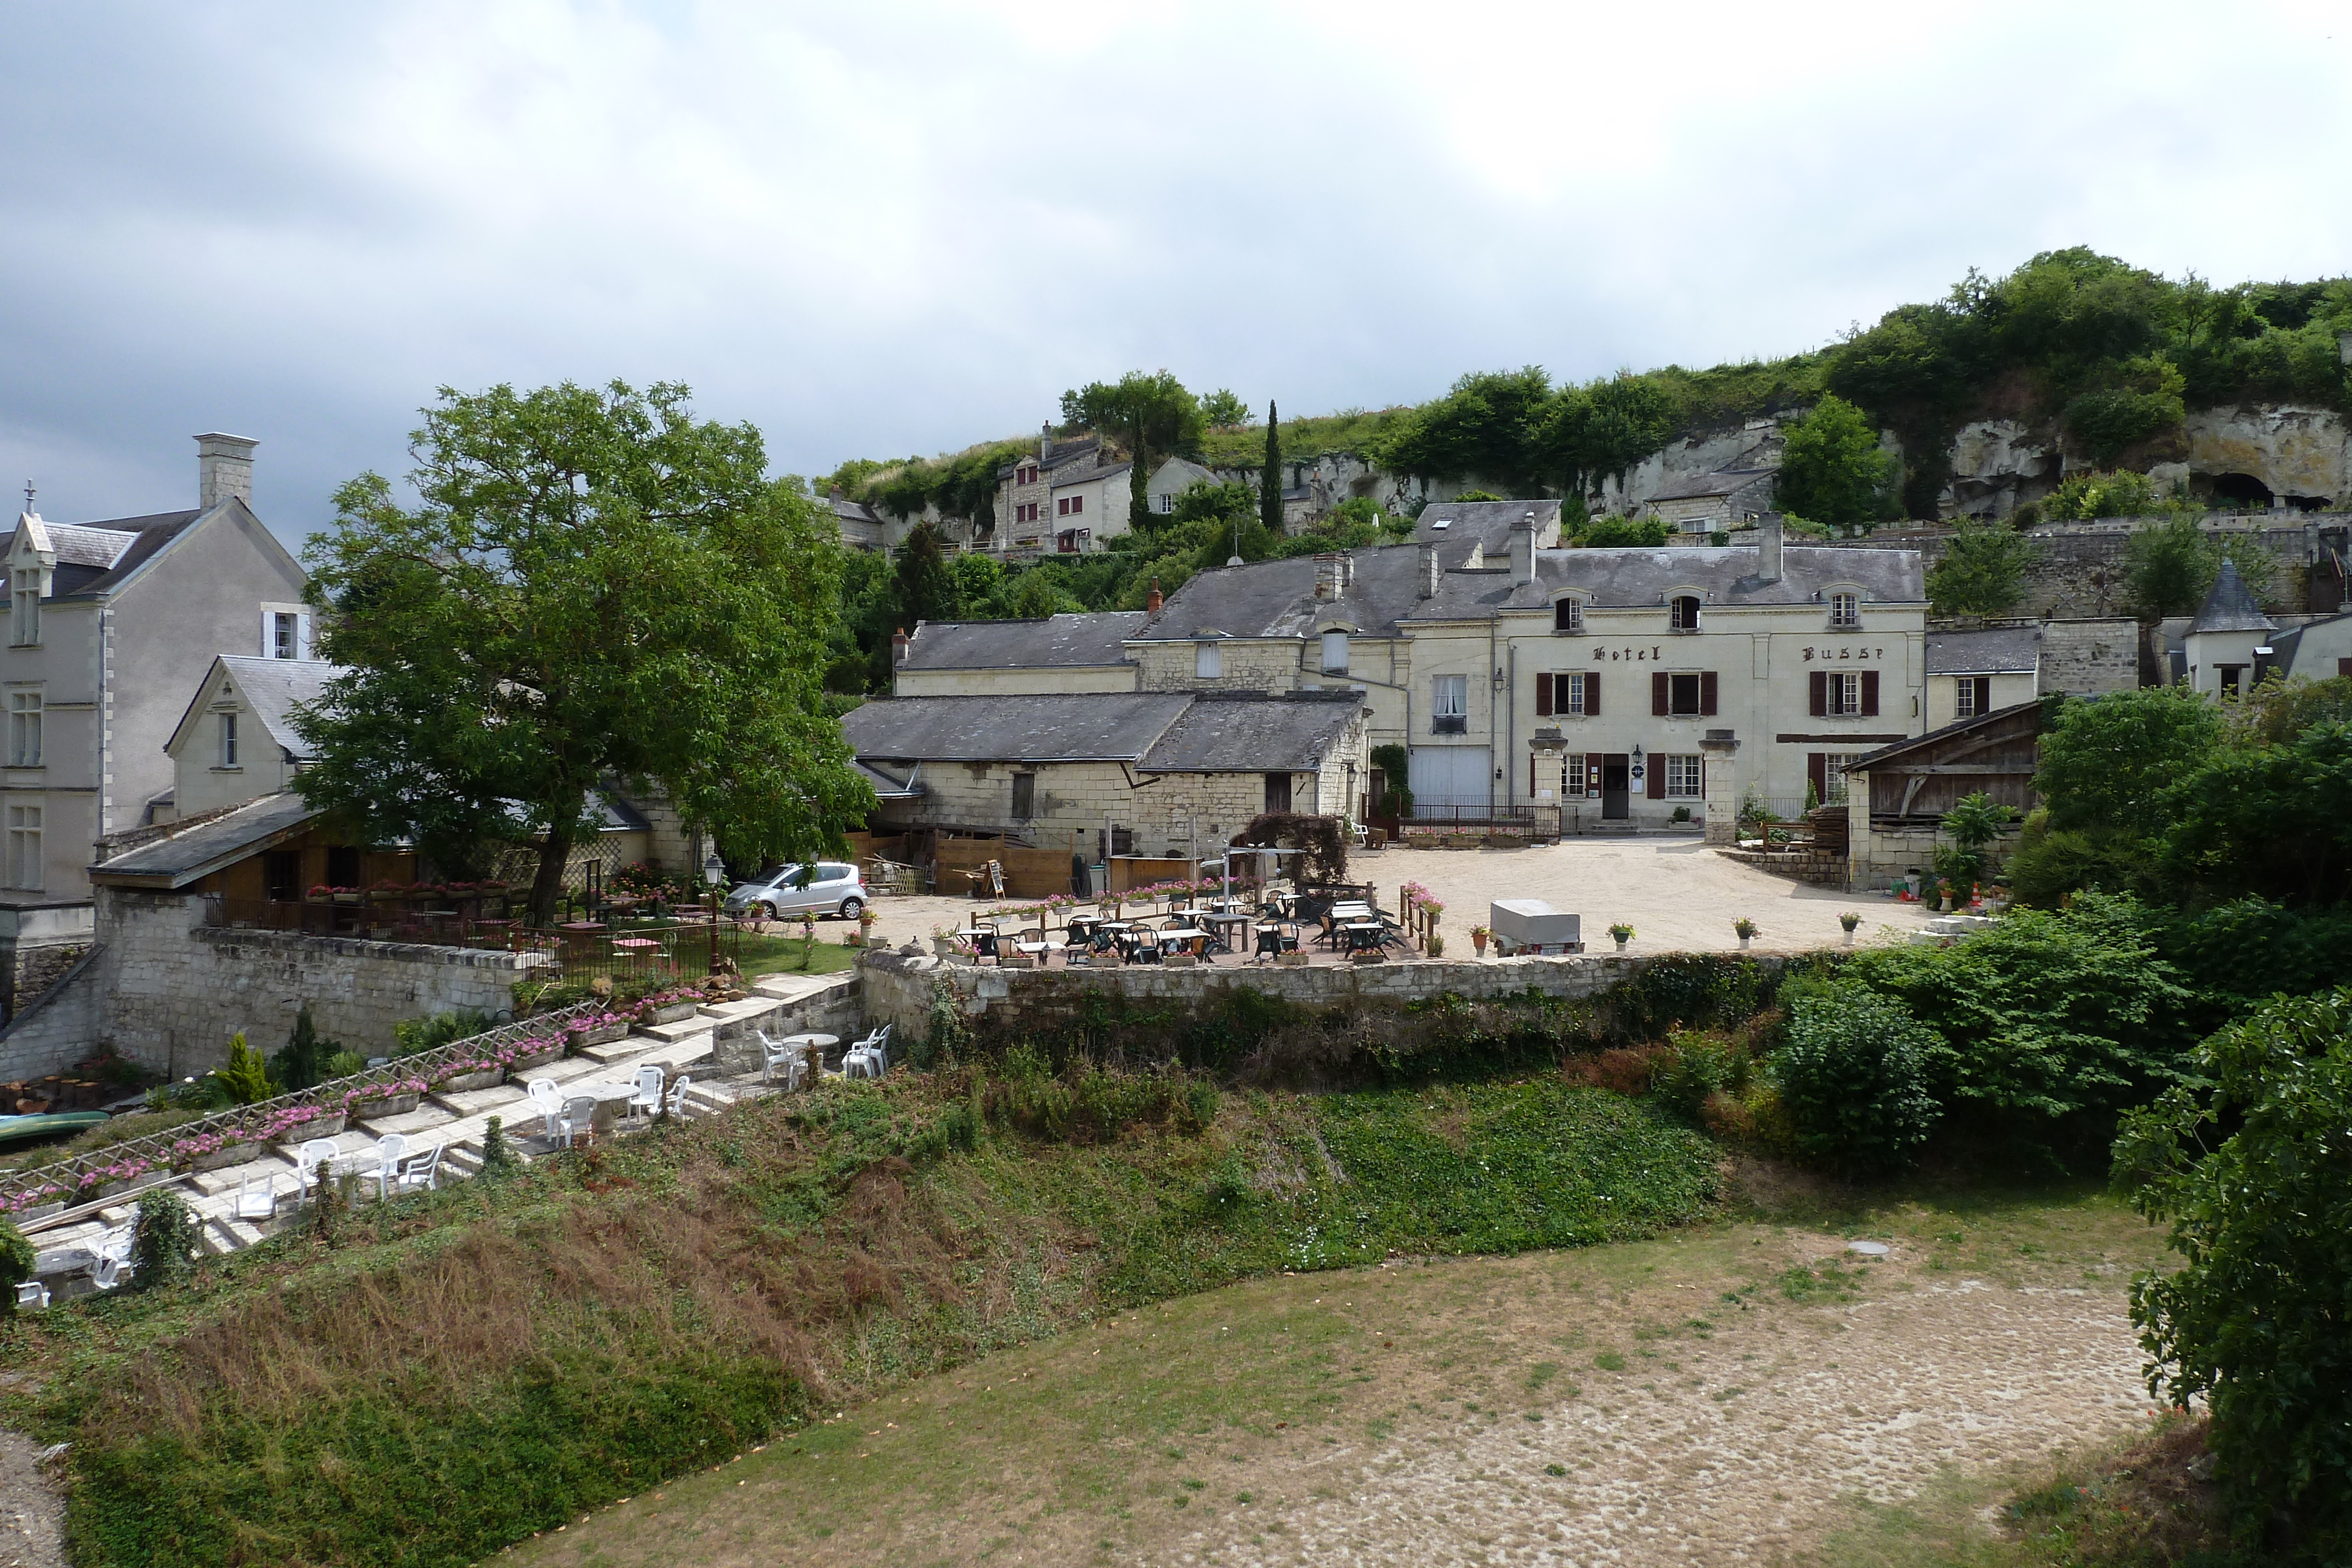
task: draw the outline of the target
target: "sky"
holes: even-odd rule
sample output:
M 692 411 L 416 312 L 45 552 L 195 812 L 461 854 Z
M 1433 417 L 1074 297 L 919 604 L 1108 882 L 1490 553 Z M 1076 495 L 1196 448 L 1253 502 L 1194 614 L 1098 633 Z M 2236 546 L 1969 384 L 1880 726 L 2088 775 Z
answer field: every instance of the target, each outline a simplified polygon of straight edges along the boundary
M 2044 249 L 2083 243 L 2154 269 L 2228 282 L 2351 271 L 2352 17 L 2332 4 L 1716 5 L 1324 3 L 568 4 L 555 0 L 63 5 L 0 0 L 0 483 L 35 483 L 45 516 L 86 520 L 194 505 L 197 432 L 257 437 L 256 507 L 291 543 L 331 523 L 334 488 L 362 470 L 402 475 L 417 410 L 445 387 L 679 380 L 704 416 L 760 426 L 777 472 L 824 474 L 846 457 L 931 454 L 1039 427 L 1066 388 L 1141 367 L 1301 414 L 1428 399 L 1465 371 L 1538 363 L 1559 379 L 1793 352 Z

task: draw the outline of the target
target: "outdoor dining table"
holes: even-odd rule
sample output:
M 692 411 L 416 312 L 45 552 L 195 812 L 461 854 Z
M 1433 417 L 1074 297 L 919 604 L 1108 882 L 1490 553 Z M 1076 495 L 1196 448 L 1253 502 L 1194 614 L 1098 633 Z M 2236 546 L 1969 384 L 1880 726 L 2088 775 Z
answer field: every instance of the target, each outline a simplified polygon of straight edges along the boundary
M 822 1073 L 824 1052 L 840 1043 L 840 1036 L 823 1032 L 806 1032 L 785 1037 L 782 1043 L 787 1046 L 799 1046 L 804 1051 L 809 1069 L 809 1080 L 812 1085 Z
M 634 1082 L 604 1082 L 562 1086 L 561 1092 L 566 1101 L 583 1097 L 592 1098 L 596 1102 L 591 1123 L 592 1130 L 600 1136 L 611 1134 L 615 1129 L 623 1109 L 637 1091 Z
M 1355 920 L 1343 923 L 1339 928 L 1344 933 L 1348 951 L 1351 953 L 1380 948 L 1383 944 L 1384 929 L 1378 920 Z
M 1247 926 L 1255 917 L 1244 913 L 1203 912 L 1196 916 L 1201 922 L 1213 927 L 1217 945 L 1228 951 L 1233 951 L 1239 937 L 1241 929 Z
M 1209 933 L 1197 927 L 1181 927 L 1172 929 L 1163 929 L 1157 934 L 1159 944 L 1164 952 L 1175 947 L 1192 951 L 1192 945 L 1205 940 Z

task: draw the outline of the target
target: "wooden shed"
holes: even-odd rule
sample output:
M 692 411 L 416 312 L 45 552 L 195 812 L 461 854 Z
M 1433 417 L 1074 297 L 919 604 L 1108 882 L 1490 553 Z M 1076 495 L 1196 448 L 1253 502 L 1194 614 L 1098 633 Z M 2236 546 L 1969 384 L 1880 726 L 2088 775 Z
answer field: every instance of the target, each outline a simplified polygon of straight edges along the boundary
M 2038 803 L 2032 789 L 2043 710 L 2038 699 L 1999 709 L 1866 754 L 1845 768 L 1852 816 L 1850 887 L 1878 887 L 1912 871 L 1928 868 L 1943 813 L 1964 797 L 1979 792 L 2023 815 Z M 1855 808 L 1867 800 L 1866 816 Z

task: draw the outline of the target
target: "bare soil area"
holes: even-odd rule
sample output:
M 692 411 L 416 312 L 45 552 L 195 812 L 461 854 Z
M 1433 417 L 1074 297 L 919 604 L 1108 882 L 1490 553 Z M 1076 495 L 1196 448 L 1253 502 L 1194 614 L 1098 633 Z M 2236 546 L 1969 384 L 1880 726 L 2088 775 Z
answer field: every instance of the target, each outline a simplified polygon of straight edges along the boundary
M 1864 1500 L 1902 1503 L 1953 1472 L 2002 1476 L 2139 1428 L 2149 1415 L 2122 1287 L 2159 1246 L 2149 1229 L 2101 1198 L 1969 1209 L 1904 1206 L 1868 1226 L 1893 1247 L 1884 1262 L 1850 1254 L 1843 1233 L 1777 1225 L 1723 1225 L 1647 1243 L 1505 1259 L 1392 1261 L 1381 1269 L 1281 1277 L 1133 1312 L 909 1387 L 517 1549 L 522 1562 L 551 1563 L 1313 1563 L 1772 1564 L 1807 1562 Z
M 1516 850 L 1390 850 L 1351 857 L 1350 874 L 1381 887 L 1382 906 L 1393 910 L 1401 884 L 1418 881 L 1444 903 L 1449 956 L 1470 956 L 1469 927 L 1486 923 L 1492 900 L 1536 897 L 1580 915 L 1590 950 L 1612 951 L 1605 927 L 1621 920 L 1637 928 L 1629 952 L 1730 950 L 1739 946 L 1731 923 L 1744 915 L 1759 925 L 1759 950 L 1796 950 L 1840 943 L 1839 913 L 1851 910 L 1864 915 L 1856 943 L 1901 940 L 1933 916 L 1920 907 L 1878 895 L 1809 886 L 1728 860 L 1693 836 L 1574 840 Z M 969 898 L 929 896 L 877 899 L 877 933 L 893 943 L 927 942 L 934 925 L 961 926 L 976 907 Z
M 63 1498 L 56 1486 L 54 1474 L 40 1464 L 41 1448 L 17 1433 L 0 1430 L 0 1568 L 67 1568 L 62 1542 Z

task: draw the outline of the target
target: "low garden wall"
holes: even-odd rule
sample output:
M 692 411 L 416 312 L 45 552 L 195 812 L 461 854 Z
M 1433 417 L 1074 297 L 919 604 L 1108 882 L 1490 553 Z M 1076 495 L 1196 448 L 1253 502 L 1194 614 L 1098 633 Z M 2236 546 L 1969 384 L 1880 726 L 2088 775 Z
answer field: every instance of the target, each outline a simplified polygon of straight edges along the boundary
M 831 1033 L 847 1042 L 871 1026 L 865 1023 L 858 973 L 840 975 L 824 988 L 803 997 L 777 1000 L 764 1011 L 753 1011 L 740 1006 L 727 1009 L 735 1016 L 712 1020 L 713 1049 L 719 1072 L 727 1077 L 761 1072 L 764 1064 L 759 1032 L 774 1039 L 799 1033 Z

